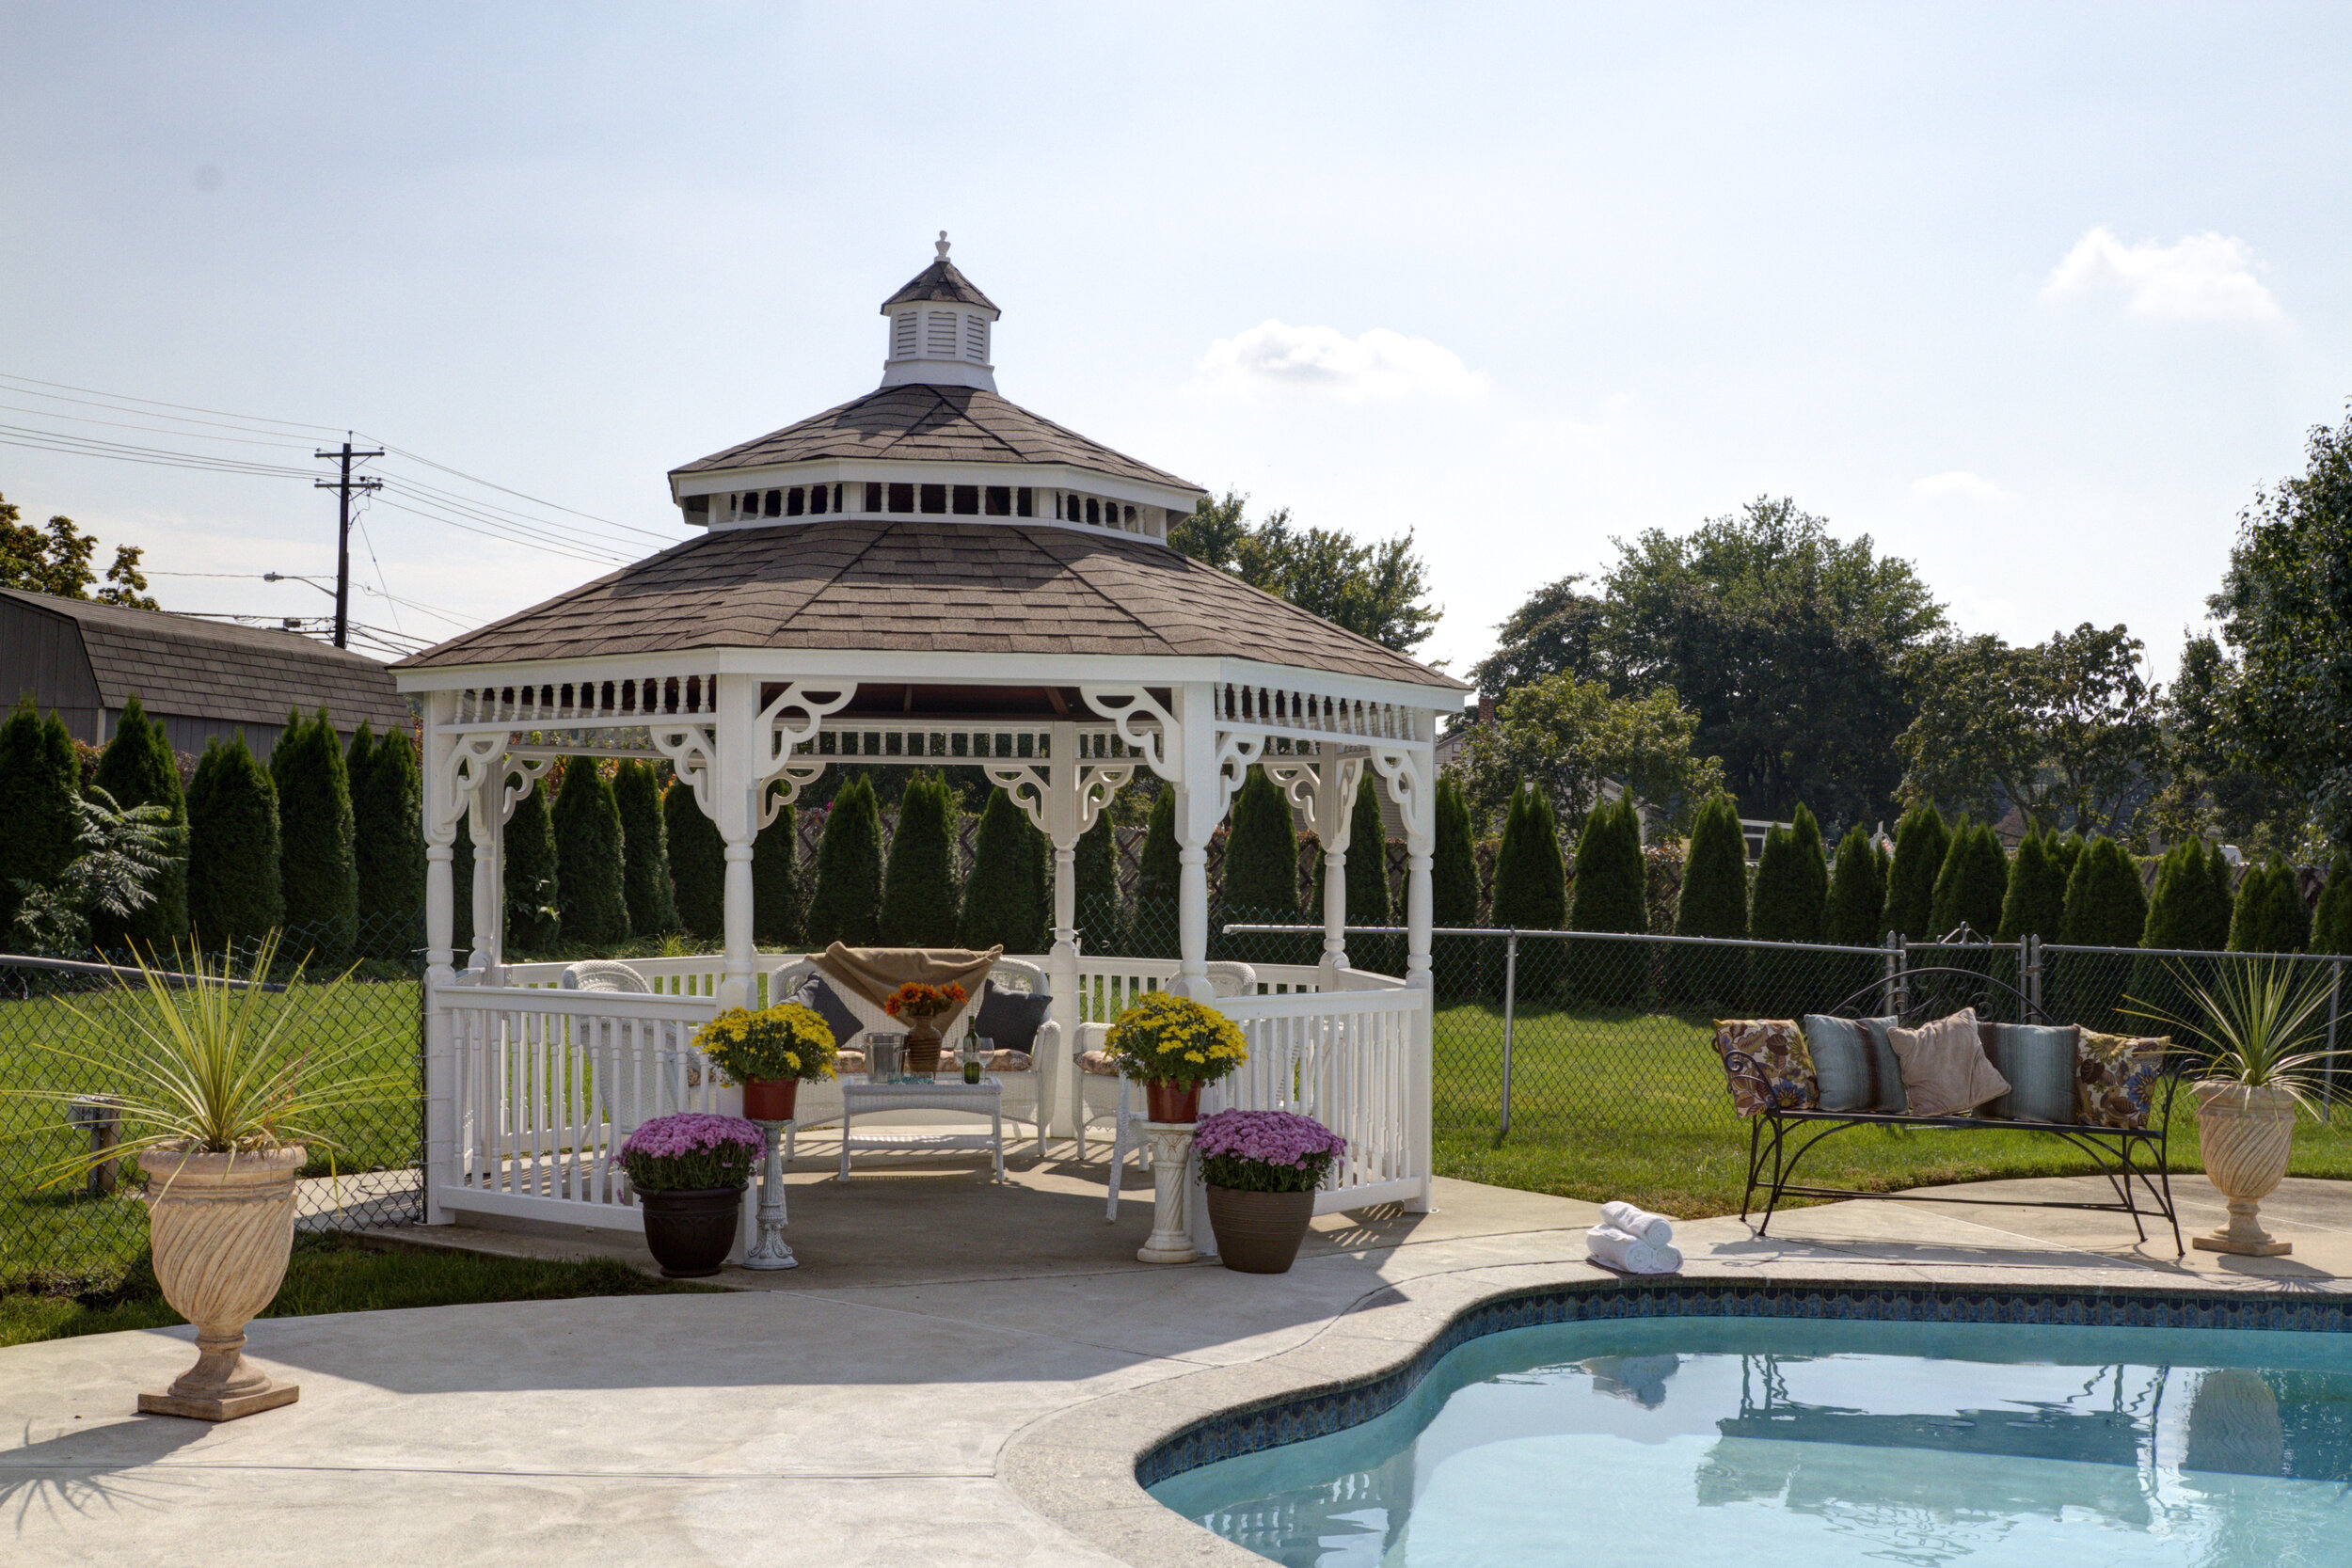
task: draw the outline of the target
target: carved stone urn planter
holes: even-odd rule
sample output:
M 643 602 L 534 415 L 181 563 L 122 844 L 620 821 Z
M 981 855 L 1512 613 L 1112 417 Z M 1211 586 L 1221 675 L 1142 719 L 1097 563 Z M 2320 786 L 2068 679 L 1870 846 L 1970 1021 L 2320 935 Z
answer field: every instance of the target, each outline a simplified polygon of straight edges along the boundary
M 244 1359 L 245 1326 L 275 1298 L 287 1269 L 295 1219 L 296 1179 L 307 1151 L 295 1146 L 257 1153 L 220 1154 L 149 1149 L 138 1160 L 150 1181 L 148 1196 L 153 1268 L 166 1301 L 198 1328 L 199 1360 L 165 1391 L 141 1393 L 138 1410 L 221 1422 L 295 1402 L 299 1386 L 272 1379 Z
M 2209 1079 L 2195 1084 L 2201 1149 L 2207 1177 L 2228 1201 L 2231 1221 L 2219 1230 L 2191 1238 L 2199 1249 L 2248 1256 L 2275 1256 L 2290 1253 L 2293 1245 L 2264 1231 L 2258 1218 L 2259 1201 L 2278 1187 L 2286 1173 L 2291 1153 L 2296 1101 L 2285 1089 Z

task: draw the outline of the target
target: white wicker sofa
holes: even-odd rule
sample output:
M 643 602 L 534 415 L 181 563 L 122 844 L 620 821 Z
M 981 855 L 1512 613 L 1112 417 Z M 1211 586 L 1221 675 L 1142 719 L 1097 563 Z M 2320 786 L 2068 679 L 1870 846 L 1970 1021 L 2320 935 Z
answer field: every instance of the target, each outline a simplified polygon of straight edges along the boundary
M 1044 1153 L 1044 1128 L 1039 1106 L 1039 1075 L 1033 1066 L 1017 1066 L 1001 1060 L 989 1070 L 1003 1083 L 1002 1117 L 1031 1129 L 1040 1157 Z M 828 988 L 863 1025 L 855 1035 L 835 1043 L 841 1050 L 862 1052 L 868 1032 L 903 1033 L 905 1025 L 849 987 L 828 980 Z M 841 1121 L 843 1101 L 837 1080 L 803 1083 L 799 1094 L 794 1132 Z M 1042 966 L 1024 958 L 999 958 L 987 977 L 1001 990 L 1044 995 L 1050 987 Z M 768 996 L 776 1002 L 788 999 L 819 972 L 811 958 L 802 957 L 780 966 L 769 978 Z M 1061 1050 L 1061 1026 L 1049 1018 L 1040 1023 L 1031 1053 L 1031 1063 L 1045 1053 Z M 953 1046 L 970 1008 L 977 1006 L 977 996 L 948 1025 L 949 1044 Z M 844 1067 L 843 1077 L 863 1069 Z

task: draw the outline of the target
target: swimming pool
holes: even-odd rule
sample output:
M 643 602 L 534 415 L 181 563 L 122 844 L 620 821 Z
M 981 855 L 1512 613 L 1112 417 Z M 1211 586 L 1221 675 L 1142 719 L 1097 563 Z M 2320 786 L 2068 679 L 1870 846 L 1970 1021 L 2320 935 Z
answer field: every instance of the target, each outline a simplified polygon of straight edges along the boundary
M 1166 1474 L 1149 1488 L 1166 1505 L 1270 1560 L 1305 1568 L 1468 1568 L 1468 1564 L 1708 1565 L 2180 1564 L 2224 1568 L 2352 1564 L 2352 1333 L 1989 1323 L 1671 1316 L 1549 1323 L 1473 1337 L 1436 1360 L 1386 1412 L 1351 1427 Z

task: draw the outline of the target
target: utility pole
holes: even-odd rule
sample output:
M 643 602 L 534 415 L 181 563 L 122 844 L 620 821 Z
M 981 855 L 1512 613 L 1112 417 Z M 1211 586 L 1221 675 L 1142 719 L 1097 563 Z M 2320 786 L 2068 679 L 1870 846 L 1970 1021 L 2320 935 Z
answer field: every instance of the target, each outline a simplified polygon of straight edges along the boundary
M 332 642 L 339 649 L 347 647 L 350 560 L 348 544 L 351 522 L 351 499 L 355 490 L 364 493 L 381 488 L 382 481 L 374 478 L 353 478 L 352 467 L 354 460 L 384 456 L 382 450 L 356 451 L 348 437 L 339 451 L 320 451 L 314 456 L 323 459 L 340 459 L 341 468 L 340 478 L 316 480 L 314 487 L 339 490 L 339 528 L 336 604 Z

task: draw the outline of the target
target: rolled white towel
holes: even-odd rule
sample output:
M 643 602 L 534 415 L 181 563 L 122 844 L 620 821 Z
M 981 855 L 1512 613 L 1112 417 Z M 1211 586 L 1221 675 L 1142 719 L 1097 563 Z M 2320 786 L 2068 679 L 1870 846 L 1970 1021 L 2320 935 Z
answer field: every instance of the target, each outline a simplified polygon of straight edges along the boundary
M 1654 1246 L 1664 1246 L 1671 1243 L 1673 1231 L 1669 1218 L 1641 1209 L 1628 1202 L 1618 1200 L 1606 1203 L 1601 1208 L 1602 1224 Z
M 1657 1246 L 1608 1226 L 1600 1226 L 1587 1232 L 1588 1255 L 1592 1259 L 1625 1273 L 1639 1275 L 1671 1274 L 1680 1269 L 1683 1255 L 1670 1245 Z

